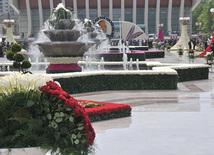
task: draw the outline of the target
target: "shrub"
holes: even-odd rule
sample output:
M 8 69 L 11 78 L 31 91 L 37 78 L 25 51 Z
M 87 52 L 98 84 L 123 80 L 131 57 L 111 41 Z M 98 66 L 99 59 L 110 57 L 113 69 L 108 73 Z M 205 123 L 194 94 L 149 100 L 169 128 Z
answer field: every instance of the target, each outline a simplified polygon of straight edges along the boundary
M 12 47 L 10 47 L 13 52 L 16 53 L 21 51 L 22 47 L 20 44 L 16 43 L 15 43 L 10 46 Z
M 22 63 L 21 67 L 25 69 L 27 69 L 31 67 L 31 65 L 30 61 L 26 60 L 25 59 Z
M 22 62 L 25 58 L 25 56 L 23 55 L 24 54 L 18 53 L 13 56 L 13 60 L 14 60 L 18 62 Z
M 14 52 L 10 50 L 10 51 L 7 52 L 6 57 L 8 60 L 12 61 L 13 59 L 13 57 L 15 53 Z

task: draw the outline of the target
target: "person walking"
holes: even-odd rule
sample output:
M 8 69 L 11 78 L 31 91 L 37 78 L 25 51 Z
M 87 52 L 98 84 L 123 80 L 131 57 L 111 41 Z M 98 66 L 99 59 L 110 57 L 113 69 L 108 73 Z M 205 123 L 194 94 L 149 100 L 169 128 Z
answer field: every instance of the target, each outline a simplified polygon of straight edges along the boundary
M 191 40 L 188 42 L 189 50 L 192 49 L 192 45 Z

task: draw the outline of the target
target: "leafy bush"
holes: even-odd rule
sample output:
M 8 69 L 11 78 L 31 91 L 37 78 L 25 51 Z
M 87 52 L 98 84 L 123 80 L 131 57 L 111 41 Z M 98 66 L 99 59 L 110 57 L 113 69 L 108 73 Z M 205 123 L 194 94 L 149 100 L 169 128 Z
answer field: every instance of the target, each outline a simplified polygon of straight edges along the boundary
M 31 66 L 31 65 L 30 61 L 26 60 L 25 59 L 22 63 L 21 67 L 25 69 L 32 67 Z
M 13 60 L 14 60 L 18 62 L 22 62 L 25 58 L 25 56 L 23 55 L 24 54 L 18 53 L 13 56 Z
M 21 51 L 22 47 L 20 44 L 16 43 L 15 43 L 13 44 L 12 44 L 10 48 L 12 52 L 16 53 Z
M 81 105 L 79 105 L 77 101 L 67 93 L 63 91 L 59 85 L 51 81 L 47 82 L 45 86 L 44 82 L 50 80 L 50 78 L 40 75 L 27 74 L 23 75 L 19 73 L 13 73 L 16 75 L 11 75 L 0 78 L 1 81 L 0 86 L 2 92 L 0 95 L 0 146 L 3 148 L 7 148 L 40 147 L 43 149 L 49 149 L 56 153 L 58 149 L 61 155 L 76 154 L 87 154 L 90 150 L 90 145 L 92 145 L 95 137 L 95 133 L 93 129 L 88 116 Z
M 11 61 L 14 60 L 13 57 L 15 53 L 14 52 L 10 50 L 10 52 L 9 50 L 6 54 L 6 58 Z

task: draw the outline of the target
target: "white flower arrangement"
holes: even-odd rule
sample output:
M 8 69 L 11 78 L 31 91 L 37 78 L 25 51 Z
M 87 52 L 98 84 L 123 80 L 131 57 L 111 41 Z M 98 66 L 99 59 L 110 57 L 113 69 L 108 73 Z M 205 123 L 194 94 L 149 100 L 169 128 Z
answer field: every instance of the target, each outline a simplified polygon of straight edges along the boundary
M 53 81 L 53 79 L 47 75 L 45 73 L 44 75 L 40 74 L 29 74 L 31 73 L 24 74 L 17 72 L 12 72 L 11 74 L 1 77 L 0 78 L 0 93 L 9 94 L 16 90 L 16 91 L 21 92 L 27 92 L 31 90 L 39 90 L 41 86 L 45 85 L 47 81 Z

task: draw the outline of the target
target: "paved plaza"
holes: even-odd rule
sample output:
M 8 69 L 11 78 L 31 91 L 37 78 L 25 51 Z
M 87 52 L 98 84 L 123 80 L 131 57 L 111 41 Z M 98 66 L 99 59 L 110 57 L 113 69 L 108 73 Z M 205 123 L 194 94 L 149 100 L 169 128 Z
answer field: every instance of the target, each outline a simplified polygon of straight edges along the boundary
M 96 133 L 95 145 L 96 151 L 96 155 L 214 155 L 214 76 L 214 72 L 210 72 L 208 80 L 201 80 L 186 82 L 179 82 L 177 90 L 154 90 L 150 91 L 146 90 L 126 91 L 111 91 L 95 92 L 80 94 L 73 94 L 73 97 L 80 99 L 91 100 L 105 102 L 128 104 L 132 107 L 132 116 L 118 119 L 96 122 L 92 124 Z M 166 54 L 165 58 L 146 60 L 149 61 L 158 61 L 166 63 L 189 63 L 188 59 L 185 55 L 180 61 L 175 54 Z M 194 63 L 205 63 L 204 58 L 197 58 Z
M 92 123 L 96 133 L 95 146 L 95 155 L 214 155 L 214 75 L 213 70 L 209 75 L 209 79 L 178 83 L 178 90 L 154 90 L 118 91 L 104 91 L 76 94 L 72 94 L 72 96 L 77 99 L 90 100 L 115 103 L 127 104 L 132 107 L 132 116 L 123 118 Z M 189 64 L 189 61 L 186 55 L 180 61 L 175 53 L 165 54 L 165 58 L 154 59 L 150 59 L 146 61 L 157 61 L 165 63 L 184 63 Z M 205 63 L 204 58 L 197 58 L 194 63 L 195 64 L 200 63 L 201 64 Z M 4 59 L 0 59 L 1 63 L 8 62 Z

